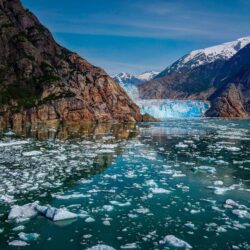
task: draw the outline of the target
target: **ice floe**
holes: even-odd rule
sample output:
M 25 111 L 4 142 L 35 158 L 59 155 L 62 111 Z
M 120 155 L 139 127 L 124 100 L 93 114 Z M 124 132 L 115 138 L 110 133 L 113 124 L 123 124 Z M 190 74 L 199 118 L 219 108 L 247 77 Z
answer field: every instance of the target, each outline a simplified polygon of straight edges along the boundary
M 26 242 L 21 240 L 14 240 L 10 242 L 9 243 L 10 246 L 19 247 L 24 247 L 30 245 Z
M 18 235 L 20 239 L 27 242 L 32 241 L 34 241 L 38 239 L 40 235 L 36 233 L 28 233 L 20 232 Z
M 116 250 L 112 247 L 107 245 L 105 245 L 99 244 L 101 245 L 97 245 L 86 249 L 87 250 Z
M 180 239 L 173 235 L 169 235 L 165 236 L 165 237 L 163 241 L 164 243 L 169 245 L 173 247 L 179 248 L 190 249 L 193 247 L 185 241 Z
M 23 156 L 28 156 L 26 157 L 31 156 L 37 156 L 42 154 L 42 152 L 40 151 L 32 151 L 28 152 L 24 152 L 23 153 L 22 152 Z
M 33 202 L 35 203 L 26 204 L 22 206 L 16 205 L 12 206 L 8 216 L 9 221 L 10 220 L 24 220 L 29 219 L 37 215 L 39 213 L 36 210 L 37 202 Z
M 233 208 L 232 213 L 240 218 L 243 218 L 250 219 L 250 213 L 246 210 L 234 209 Z
M 38 205 L 38 202 L 33 202 L 35 203 L 26 204 L 22 206 L 20 206 L 16 205 L 12 207 L 9 213 L 8 218 L 10 220 L 14 220 L 18 222 L 21 221 L 26 220 L 38 215 L 39 214 L 44 216 L 49 219 L 53 221 L 57 221 L 69 219 L 73 219 L 78 217 L 78 215 L 74 213 L 70 212 L 65 208 L 59 208 L 59 209 L 49 206 L 42 206 Z

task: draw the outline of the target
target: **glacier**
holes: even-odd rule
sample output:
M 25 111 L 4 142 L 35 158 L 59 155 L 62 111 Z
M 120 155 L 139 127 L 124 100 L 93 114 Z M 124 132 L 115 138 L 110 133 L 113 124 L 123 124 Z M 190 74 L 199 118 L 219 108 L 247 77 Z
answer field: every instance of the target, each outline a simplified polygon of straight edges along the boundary
M 147 113 L 155 117 L 156 118 L 164 120 L 164 119 L 171 118 L 191 118 L 200 117 L 204 116 L 204 114 L 209 107 L 209 103 L 208 102 L 200 101 L 187 101 L 173 100 L 167 99 L 161 100 L 157 100 L 151 99 L 153 100 L 137 100 L 136 102 L 139 106 L 143 115 Z
M 126 90 L 127 94 L 135 101 L 135 103 L 140 107 L 142 115 L 147 113 L 157 118 L 162 120 L 170 118 L 194 118 L 203 117 L 206 111 L 210 106 L 209 102 L 203 101 L 178 100 L 168 99 L 147 99 L 149 100 L 139 98 L 139 91 L 136 85 L 130 84 L 119 84 Z

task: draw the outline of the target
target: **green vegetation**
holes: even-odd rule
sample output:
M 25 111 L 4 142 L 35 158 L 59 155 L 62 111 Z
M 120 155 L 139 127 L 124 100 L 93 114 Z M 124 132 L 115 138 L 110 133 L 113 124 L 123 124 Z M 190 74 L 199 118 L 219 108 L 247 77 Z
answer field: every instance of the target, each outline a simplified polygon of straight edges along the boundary
M 13 37 L 13 41 L 20 43 L 26 42 L 28 40 L 27 36 L 25 32 L 20 32 L 20 33 L 16 35 Z
M 43 25 L 39 24 L 36 24 L 35 27 L 37 31 L 38 29 L 38 32 L 43 33 L 47 30 L 46 29 Z
M 13 28 L 13 24 L 11 23 L 6 23 L 1 25 L 1 29 L 8 28 Z

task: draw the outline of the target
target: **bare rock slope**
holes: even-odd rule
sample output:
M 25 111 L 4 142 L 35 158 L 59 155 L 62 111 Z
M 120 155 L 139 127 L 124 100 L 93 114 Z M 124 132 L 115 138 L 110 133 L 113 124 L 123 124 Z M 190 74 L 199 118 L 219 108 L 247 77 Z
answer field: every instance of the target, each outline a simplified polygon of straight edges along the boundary
M 38 20 L 30 11 L 24 8 L 19 0 L 0 0 L 0 123 L 15 122 L 44 122 L 58 120 L 67 122 L 84 121 L 141 121 L 144 119 L 137 105 L 131 100 L 123 89 L 109 77 L 105 71 L 92 65 L 75 53 L 68 50 L 57 44 L 51 34 Z

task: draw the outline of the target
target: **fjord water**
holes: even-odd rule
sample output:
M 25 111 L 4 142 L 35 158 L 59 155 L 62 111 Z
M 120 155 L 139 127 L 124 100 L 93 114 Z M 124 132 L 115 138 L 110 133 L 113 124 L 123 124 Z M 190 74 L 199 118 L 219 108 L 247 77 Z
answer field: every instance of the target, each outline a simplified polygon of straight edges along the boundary
M 85 249 L 98 244 L 105 244 L 117 249 L 176 249 L 168 242 L 164 242 L 165 235 L 173 235 L 189 244 L 195 249 L 250 249 L 250 121 L 214 119 L 172 119 L 165 122 L 134 124 L 116 124 L 84 125 L 61 127 L 54 129 L 41 128 L 17 129 L 14 134 L 10 132 L 3 132 L 0 141 L 0 249 L 16 249 L 9 243 L 20 239 L 20 232 L 40 234 L 34 241 L 26 239 L 28 245 L 22 249 Z M 79 215 L 78 219 L 53 222 L 41 216 L 34 217 L 29 220 L 18 223 L 6 219 L 13 204 L 24 205 L 38 200 L 41 205 L 50 205 L 57 208 L 64 207 Z

